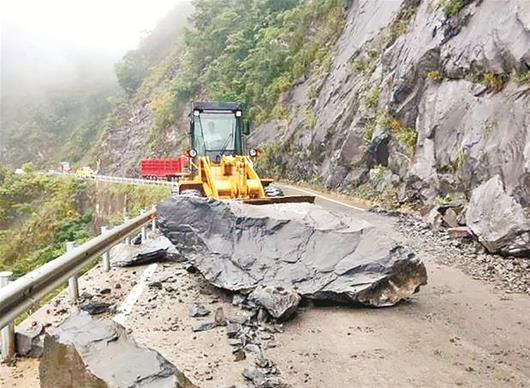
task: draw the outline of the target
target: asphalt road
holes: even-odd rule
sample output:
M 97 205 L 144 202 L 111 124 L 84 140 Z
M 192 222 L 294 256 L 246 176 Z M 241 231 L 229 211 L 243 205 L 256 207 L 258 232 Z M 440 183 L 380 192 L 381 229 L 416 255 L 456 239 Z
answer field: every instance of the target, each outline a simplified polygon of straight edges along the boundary
M 530 387 L 530 296 L 519 294 L 505 294 L 480 281 L 474 280 L 457 269 L 439 264 L 439 258 L 420 248 L 415 251 L 428 267 L 429 283 L 406 302 L 390 308 L 354 308 L 343 306 L 308 306 L 283 326 L 283 333 L 275 334 L 276 347 L 266 350 L 266 356 L 274 362 L 285 379 L 294 387 L 441 387 Z M 198 274 L 189 273 L 177 263 L 136 268 L 138 282 L 134 297 L 123 296 L 121 303 L 127 299 L 128 313 L 120 319 L 138 343 L 157 349 L 201 387 L 243 387 L 247 384 L 241 374 L 242 369 L 254 365 L 254 355 L 248 354 L 245 360 L 235 362 L 224 327 L 193 334 L 191 327 L 201 321 L 188 315 L 192 303 L 201 303 L 211 310 L 222 306 L 227 316 L 244 315 L 245 311 L 231 305 L 231 296 L 212 287 Z M 367 212 L 365 205 L 334 196 L 316 193 L 316 205 L 354 217 L 365 219 L 393 238 L 406 242 L 409 237 L 401 235 L 391 218 Z M 309 194 L 312 190 L 285 187 L 286 194 Z M 150 288 L 147 283 L 160 280 L 164 286 L 161 290 Z M 119 280 L 119 273 L 114 273 L 115 279 Z
M 457 386 L 485 387 L 530 386 L 530 299 L 527 295 L 503 294 L 453 268 L 439 264 L 431 253 L 419 251 L 418 255 L 426 262 L 430 282 L 407 302 L 391 308 L 380 309 L 337 306 L 315 306 L 307 308 L 284 326 L 284 332 L 275 336 L 277 347 L 266 350 L 266 355 L 275 362 L 283 377 L 295 387 L 341 387 L 364 386 L 392 387 Z M 191 303 L 200 302 L 212 309 L 222 306 L 227 315 L 241 314 L 240 309 L 230 304 L 230 297 L 208 286 L 198 274 L 192 275 L 183 272 L 172 286 L 185 290 L 178 295 L 158 295 L 155 305 L 148 300 L 154 296 L 148 293 L 139 298 L 140 306 L 125 325 L 132 329 L 134 337 L 142 344 L 156 348 L 202 387 L 246 386 L 240 373 L 244 367 L 253 366 L 253 357 L 249 354 L 246 360 L 234 362 L 223 328 L 193 334 L 189 328 L 198 321 L 187 316 Z M 284 187 L 286 194 L 317 194 L 315 203 L 330 210 L 366 220 L 396 239 L 406 239 L 395 228 L 393 219 L 366 211 L 366 205 L 304 189 Z M 157 269 L 153 279 L 163 279 L 175 270 L 171 265 Z M 163 322 L 173 323 L 173 332 L 157 326 Z

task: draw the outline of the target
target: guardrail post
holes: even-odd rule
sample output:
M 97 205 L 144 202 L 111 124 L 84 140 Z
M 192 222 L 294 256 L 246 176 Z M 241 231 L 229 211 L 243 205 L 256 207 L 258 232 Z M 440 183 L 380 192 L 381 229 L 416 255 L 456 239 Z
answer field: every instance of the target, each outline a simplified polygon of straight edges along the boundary
M 68 283 L 69 292 L 71 299 L 75 302 L 77 302 L 79 298 L 79 292 L 78 279 L 77 274 L 69 278 Z M 75 242 L 74 242 L 68 241 L 70 242 L 66 242 L 66 252 L 68 252 L 74 249 L 75 247 Z
M 110 271 L 110 256 L 108 251 L 107 251 L 103 253 L 101 257 L 101 262 L 103 271 L 107 272 Z M 108 230 L 109 229 L 105 226 L 102 226 L 101 229 L 101 234 L 105 234 Z
M 152 231 L 155 231 L 156 229 L 156 216 L 157 215 L 153 216 L 151 223 L 151 227 Z M 152 209 L 155 210 L 156 210 L 156 206 L 153 206 Z
M 130 245 L 130 235 L 127 235 L 125 238 L 124 242 L 126 245 Z M 124 215 L 124 223 L 127 223 L 129 221 L 129 217 L 126 215 Z
M 141 229 L 141 243 L 143 244 L 145 243 L 147 239 L 146 228 L 145 224 L 144 224 Z M 141 209 L 140 212 L 141 215 L 146 213 L 146 211 L 145 209 Z
M 15 323 L 11 322 L 1 330 L 1 358 L 4 360 L 11 358 L 15 355 L 15 343 L 14 324 Z M 8 271 L 4 271 L 0 273 L 0 288 L 6 287 L 9 283 L 9 280 L 13 273 Z

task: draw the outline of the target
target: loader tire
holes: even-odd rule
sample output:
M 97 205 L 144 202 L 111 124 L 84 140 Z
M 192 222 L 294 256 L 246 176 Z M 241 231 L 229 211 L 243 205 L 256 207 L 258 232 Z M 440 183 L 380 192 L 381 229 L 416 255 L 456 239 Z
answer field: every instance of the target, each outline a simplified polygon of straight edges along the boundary
M 195 197 L 200 197 L 202 196 L 200 191 L 195 189 L 189 189 L 185 190 L 184 189 L 181 193 L 180 191 L 180 196 Z
M 284 195 L 283 191 L 279 188 L 273 185 L 269 185 L 264 188 L 265 193 L 267 197 L 280 197 L 284 196 Z

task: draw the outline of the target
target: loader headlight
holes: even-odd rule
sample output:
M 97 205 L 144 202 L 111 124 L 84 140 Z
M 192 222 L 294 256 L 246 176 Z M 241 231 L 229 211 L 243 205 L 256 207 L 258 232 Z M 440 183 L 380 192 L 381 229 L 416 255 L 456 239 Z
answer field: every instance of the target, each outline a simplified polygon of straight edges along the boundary
M 200 115 L 200 111 L 198 110 L 194 110 L 193 113 L 194 116 L 197 117 Z
M 194 149 L 190 149 L 189 152 L 190 157 L 194 158 L 195 157 L 197 156 L 197 151 Z
M 241 117 L 242 115 L 242 111 L 238 110 L 235 112 L 235 116 L 237 117 Z
M 249 155 L 252 157 L 256 157 L 257 155 L 257 151 L 256 149 L 252 149 L 249 151 Z

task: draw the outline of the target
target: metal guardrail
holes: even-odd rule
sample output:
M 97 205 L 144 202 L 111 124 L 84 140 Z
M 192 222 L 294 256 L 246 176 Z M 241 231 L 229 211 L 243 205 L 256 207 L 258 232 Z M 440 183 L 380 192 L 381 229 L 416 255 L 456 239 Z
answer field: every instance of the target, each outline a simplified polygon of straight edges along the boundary
M 130 178 L 110 176 L 100 175 L 96 175 L 96 176 L 89 179 L 92 179 L 106 182 L 119 183 L 140 184 L 155 185 L 178 186 L 178 183 L 175 181 L 153 180 L 142 179 L 136 178 Z
M 108 251 L 115 245 L 123 240 L 128 241 L 130 235 L 141 229 L 142 241 L 146 239 L 145 225 L 151 221 L 154 230 L 156 210 L 146 211 L 121 225 L 109 230 L 102 228 L 102 234 L 77 247 L 69 245 L 66 253 L 8 284 L 7 277 L 9 273 L 3 272 L 0 281 L 0 324 L 2 331 L 2 356 L 11 355 L 14 347 L 12 338 L 13 324 L 14 319 L 33 305 L 37 303 L 53 290 L 68 281 L 70 289 L 70 294 L 74 299 L 78 298 L 77 274 L 92 260 L 98 256 L 102 256 L 102 268 L 106 271 L 110 270 L 110 264 Z
M 50 172 L 51 174 L 60 175 L 65 175 L 74 176 L 80 178 L 80 179 L 95 180 L 114 183 L 121 183 L 149 185 L 156 185 L 175 186 L 179 186 L 177 181 L 156 180 L 152 180 L 137 178 L 131 178 L 111 176 L 101 175 L 90 176 L 84 177 L 80 177 L 74 173 L 70 173 Z

